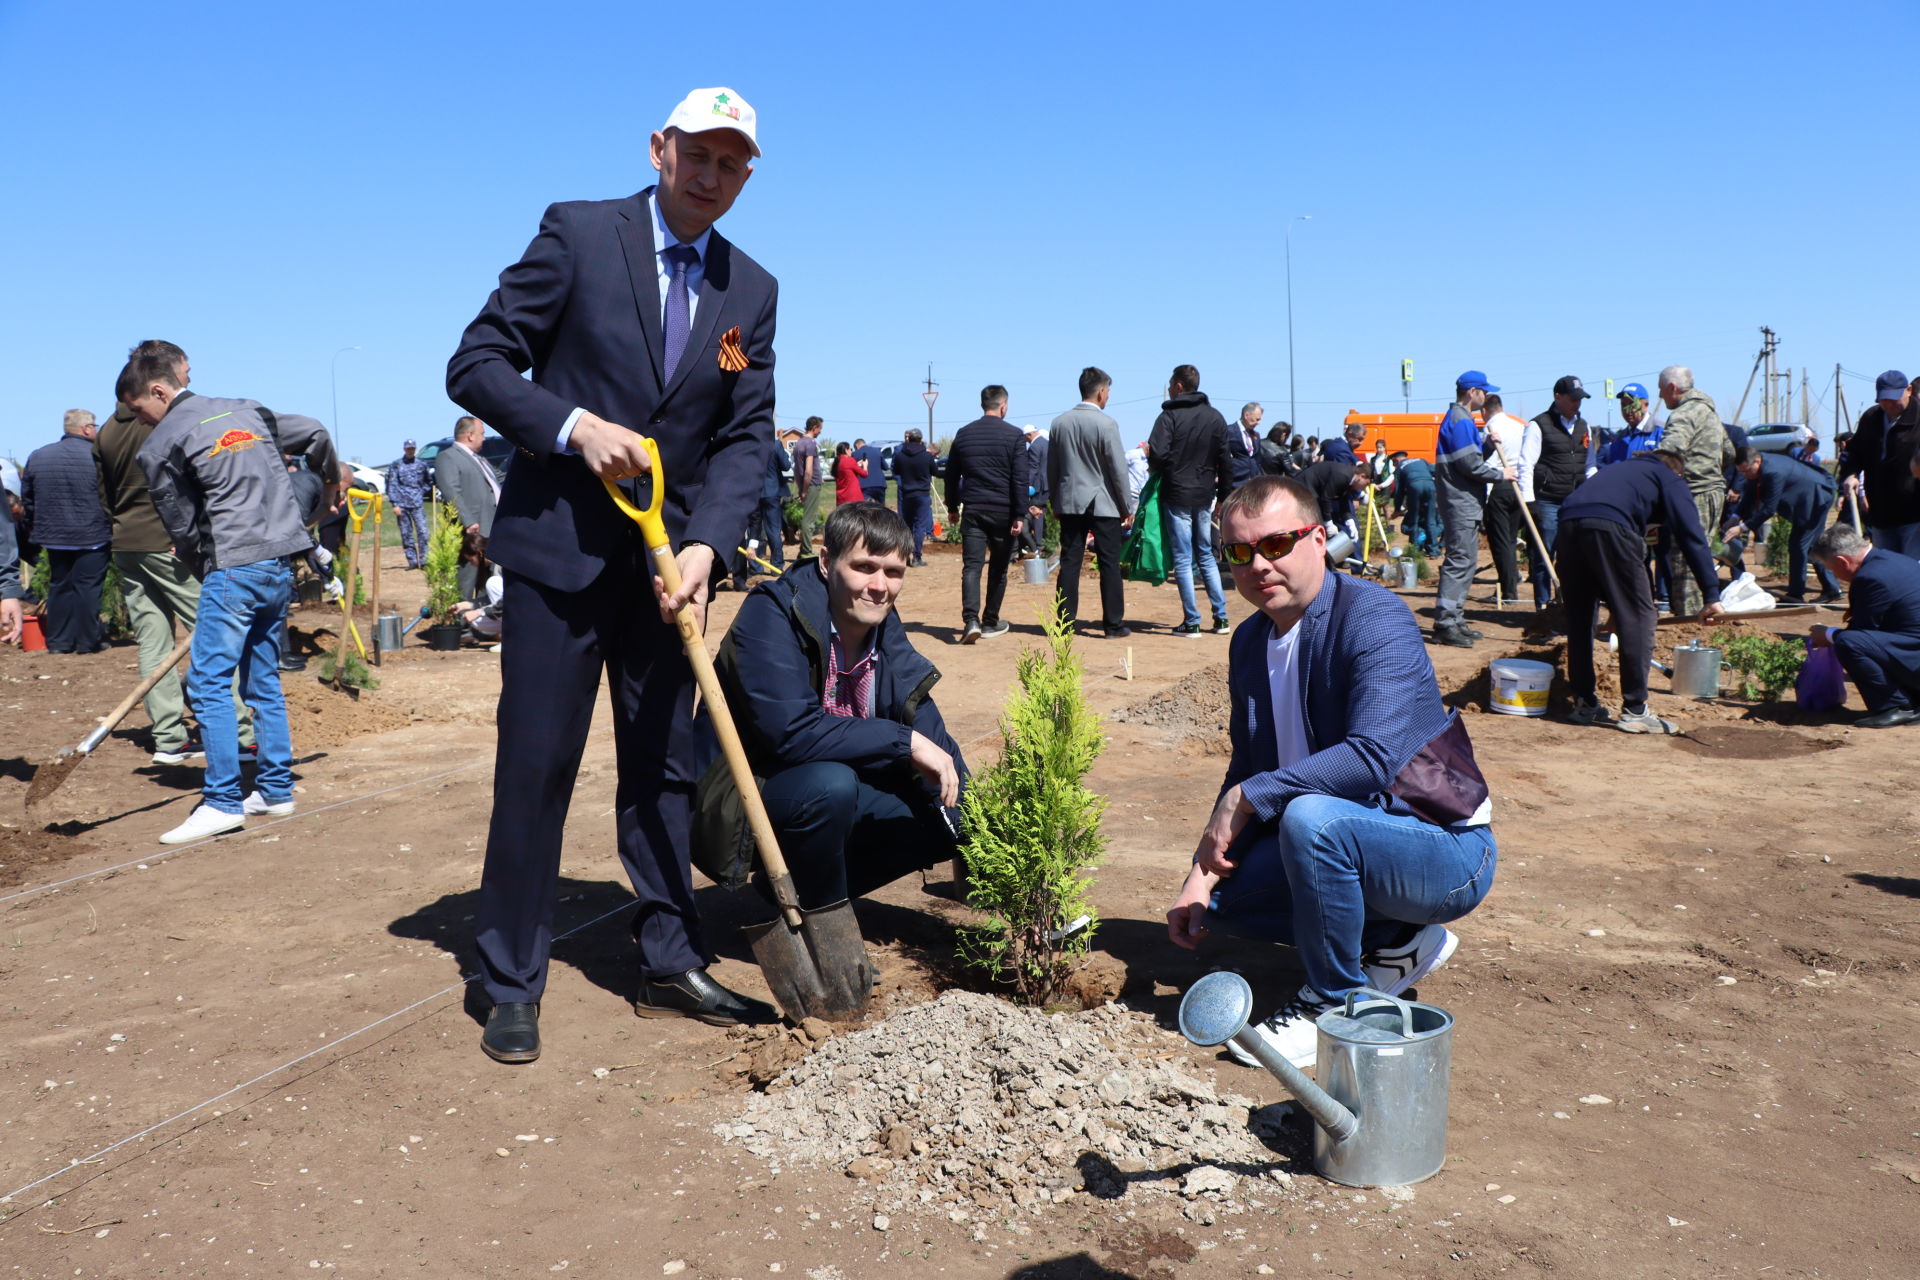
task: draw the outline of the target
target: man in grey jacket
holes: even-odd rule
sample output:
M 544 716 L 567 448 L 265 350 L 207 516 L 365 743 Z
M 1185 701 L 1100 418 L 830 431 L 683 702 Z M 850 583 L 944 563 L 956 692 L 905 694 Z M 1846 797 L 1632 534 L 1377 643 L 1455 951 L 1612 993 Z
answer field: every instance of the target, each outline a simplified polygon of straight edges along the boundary
M 1124 621 L 1124 582 L 1121 565 L 1123 530 L 1131 525 L 1133 502 L 1124 450 L 1116 421 L 1104 412 L 1111 393 L 1111 377 L 1098 367 L 1088 367 L 1079 375 L 1080 404 L 1053 419 L 1047 438 L 1050 442 L 1046 483 L 1061 530 L 1058 599 L 1059 614 L 1072 626 L 1077 620 L 1080 574 L 1089 536 L 1094 542 L 1099 567 L 1104 635 L 1110 639 L 1131 635 Z
M 1445 554 L 1437 590 L 1432 643 L 1471 648 L 1480 635 L 1465 625 L 1464 605 L 1477 562 L 1480 528 L 1489 482 L 1516 479 L 1513 469 L 1497 466 L 1487 458 L 1488 445 L 1472 415 L 1484 407 L 1489 394 L 1499 391 L 1479 370 L 1468 370 L 1456 380 L 1456 402 L 1450 405 L 1441 423 L 1436 448 L 1435 480 L 1442 517 Z
M 137 457 L 175 552 L 202 582 L 186 692 L 201 726 L 207 760 L 202 801 L 182 824 L 160 837 L 163 844 L 187 843 L 237 829 L 248 815 L 284 815 L 293 812 L 292 748 L 277 664 L 293 580 L 288 558 L 312 547 L 281 453 L 302 454 L 324 477 L 340 474 L 326 430 L 312 418 L 276 415 L 255 401 L 206 397 L 184 390 L 175 363 L 163 355 L 131 359 L 116 383 L 116 399 L 155 428 Z M 258 761 L 255 792 L 243 796 L 237 718 L 228 697 L 237 672 L 245 702 L 253 709 Z
M 477 453 L 485 434 L 485 426 L 477 417 L 463 416 L 456 423 L 453 444 L 439 452 L 435 460 L 435 485 L 446 501 L 454 504 L 459 522 L 467 532 L 490 538 L 500 488 L 490 464 Z M 474 600 L 478 586 L 476 566 L 463 561 L 458 570 L 458 588 L 462 600 Z

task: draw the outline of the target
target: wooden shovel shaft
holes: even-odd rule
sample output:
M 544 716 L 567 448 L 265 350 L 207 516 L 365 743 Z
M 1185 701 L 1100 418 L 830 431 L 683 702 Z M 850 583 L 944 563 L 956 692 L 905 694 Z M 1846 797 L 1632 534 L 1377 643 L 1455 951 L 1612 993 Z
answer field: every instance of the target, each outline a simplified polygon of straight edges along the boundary
M 98 726 L 81 745 L 81 753 L 89 753 L 130 711 L 143 698 L 173 669 L 190 650 L 194 634 L 190 630 L 181 638 L 167 657 L 142 679 L 126 697 L 100 721 Z
M 804 922 L 775 833 L 697 621 L 690 602 L 678 610 L 675 622 L 734 782 L 744 804 L 747 818 L 787 925 L 799 929 Z M 655 568 L 670 595 L 678 592 L 683 582 L 670 544 L 649 545 Z
M 1857 535 L 1864 537 L 1863 523 L 1859 506 L 1858 494 L 1857 489 L 1848 492 L 1853 527 Z
M 1550 549 L 1546 547 L 1532 514 L 1524 501 L 1519 501 L 1518 506 L 1533 540 L 1533 545 L 1543 557 L 1556 596 L 1561 595 L 1561 586 Z M 1497 438 L 1494 442 L 1496 454 L 1499 458 L 1503 469 L 1512 469 Z

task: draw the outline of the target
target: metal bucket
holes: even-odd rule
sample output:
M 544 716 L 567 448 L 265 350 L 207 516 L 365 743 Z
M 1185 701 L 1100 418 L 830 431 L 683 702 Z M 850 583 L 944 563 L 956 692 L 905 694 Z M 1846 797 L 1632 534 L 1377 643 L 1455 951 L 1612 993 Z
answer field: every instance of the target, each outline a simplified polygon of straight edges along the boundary
M 1716 698 L 1720 693 L 1720 671 L 1724 664 L 1721 649 L 1701 645 L 1697 639 L 1674 649 L 1671 682 L 1672 692 L 1677 696 L 1697 698 Z
M 390 612 L 379 614 L 375 630 L 376 648 L 383 653 L 397 652 L 403 647 L 404 635 L 401 614 Z
M 1043 556 L 1036 556 L 1023 561 L 1027 584 L 1042 585 L 1046 584 L 1054 565 L 1049 563 Z
M 1400 586 L 1405 590 L 1412 590 L 1417 588 L 1419 580 L 1419 574 L 1418 565 L 1410 559 L 1398 562 L 1401 579 Z
M 1374 992 L 1350 992 L 1344 1006 L 1323 1014 L 1317 1021 L 1318 1043 L 1317 1075 L 1323 1091 L 1359 1118 L 1359 1131 L 1342 1140 L 1320 1125 L 1314 1129 L 1315 1168 L 1329 1180 L 1350 1186 L 1400 1186 L 1422 1181 L 1440 1171 L 1445 1161 L 1453 1017 L 1443 1009 Z

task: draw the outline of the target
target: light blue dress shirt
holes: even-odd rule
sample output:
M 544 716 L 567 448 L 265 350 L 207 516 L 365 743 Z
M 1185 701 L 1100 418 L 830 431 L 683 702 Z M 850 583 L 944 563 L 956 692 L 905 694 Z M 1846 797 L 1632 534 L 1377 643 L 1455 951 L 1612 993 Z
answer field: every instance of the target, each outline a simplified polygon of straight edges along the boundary
M 666 225 L 655 195 L 649 194 L 648 203 L 655 224 L 656 266 L 663 331 L 665 305 L 672 277 L 672 267 L 666 257 L 666 250 L 683 243 L 676 238 Z M 686 284 L 688 292 L 688 320 L 690 329 L 697 314 L 704 277 L 704 264 L 711 238 L 711 226 L 690 244 L 697 257 L 686 269 Z M 577 406 L 565 420 L 557 436 L 556 449 L 563 453 L 576 453 L 569 444 L 571 432 L 585 408 Z

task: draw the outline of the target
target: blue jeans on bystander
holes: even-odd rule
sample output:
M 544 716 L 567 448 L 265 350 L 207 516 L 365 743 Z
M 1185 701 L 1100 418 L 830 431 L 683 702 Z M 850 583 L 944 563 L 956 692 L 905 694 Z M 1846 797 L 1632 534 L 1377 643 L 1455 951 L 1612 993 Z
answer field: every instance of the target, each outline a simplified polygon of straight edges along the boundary
M 1444 923 L 1464 917 L 1482 901 L 1492 885 L 1497 863 L 1496 844 L 1489 826 L 1443 828 L 1341 798 L 1310 794 L 1290 800 L 1277 823 L 1248 828 L 1235 846 L 1236 873 L 1218 884 L 1210 904 L 1210 927 L 1238 936 L 1296 946 L 1310 987 L 1324 1000 L 1334 1003 L 1365 983 L 1361 955 L 1400 942 L 1409 926 Z
M 292 592 L 292 572 L 285 560 L 273 559 L 207 573 L 202 585 L 185 693 L 199 723 L 207 758 L 202 801 L 220 813 L 241 814 L 243 798 L 238 726 L 232 696 L 237 671 L 240 697 L 253 710 L 258 762 L 256 786 L 269 804 L 292 799 L 291 742 L 285 703 L 278 672 L 280 641 Z
M 1163 508 L 1165 527 L 1172 553 L 1172 563 L 1183 611 L 1183 624 L 1196 627 L 1201 621 L 1194 588 L 1194 567 L 1199 564 L 1214 619 L 1226 619 L 1227 609 L 1219 569 L 1212 547 L 1211 508 L 1182 509 L 1168 506 Z

